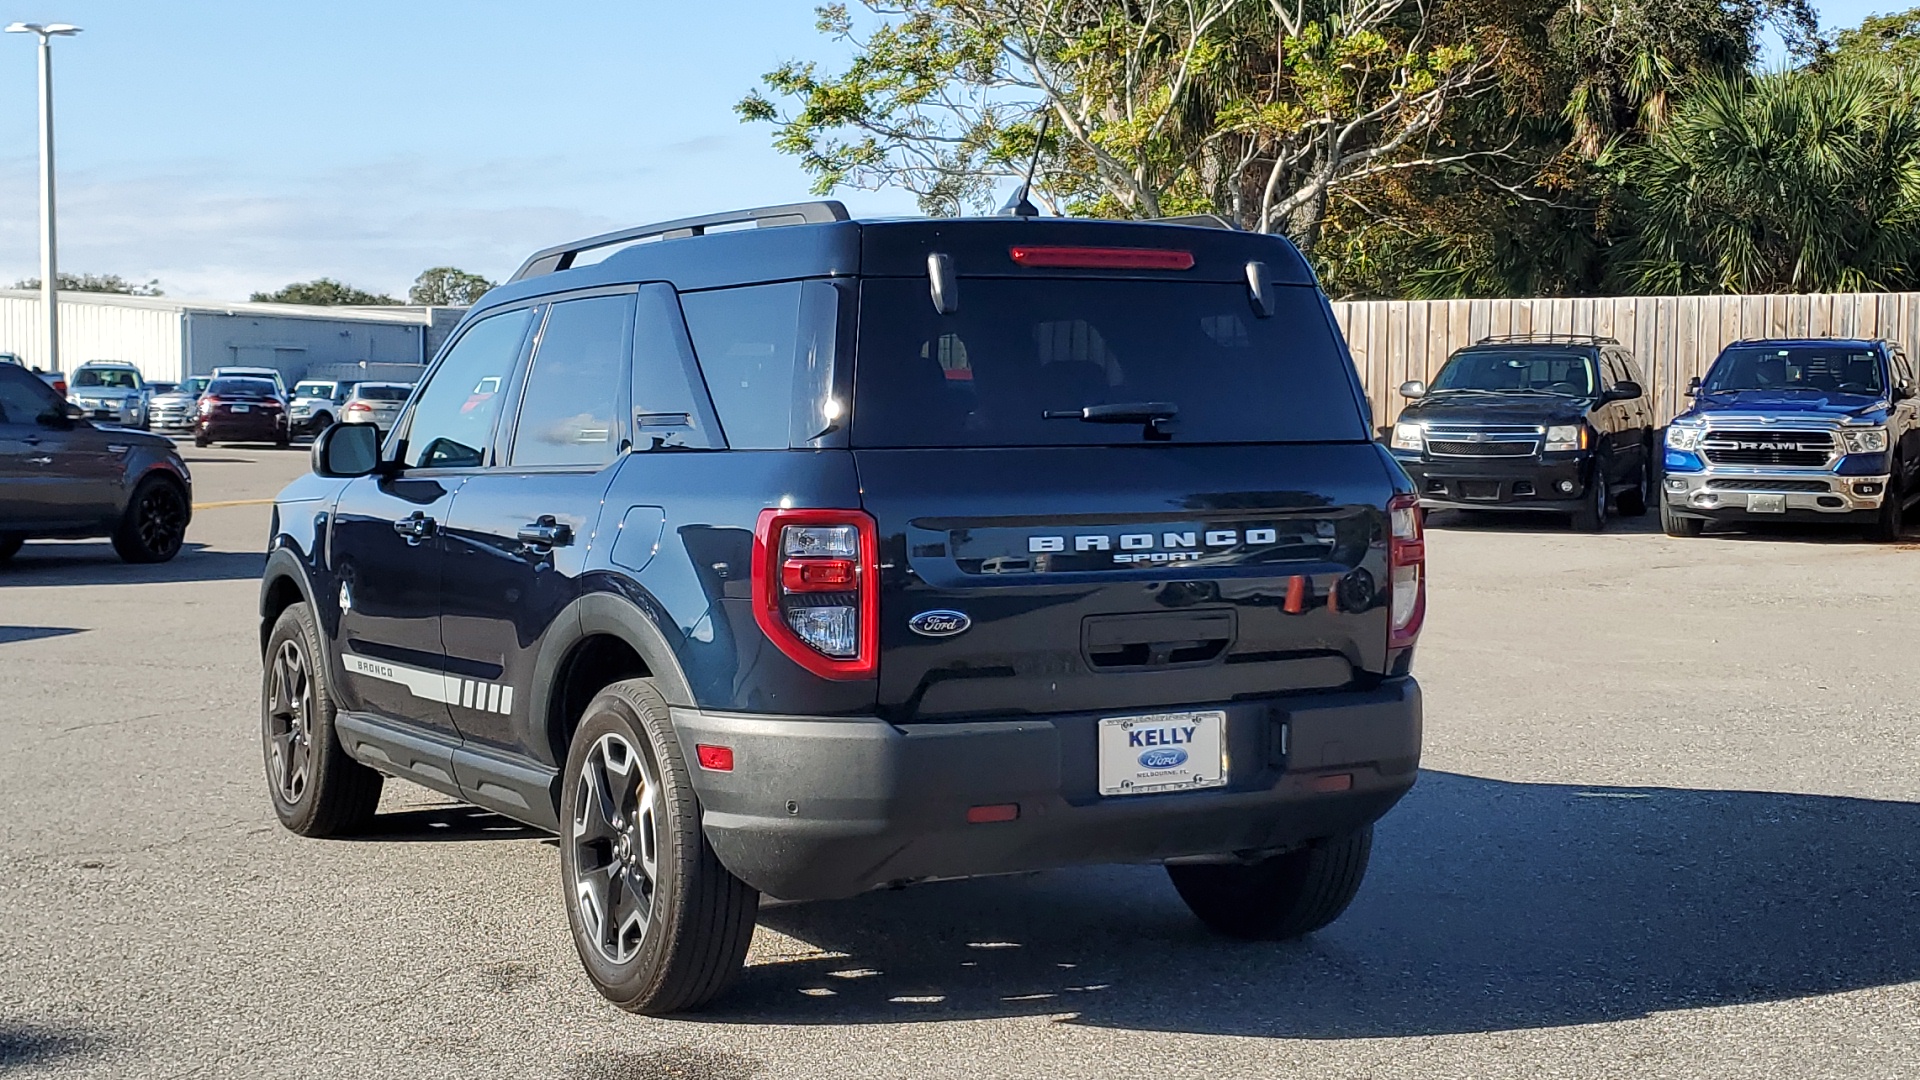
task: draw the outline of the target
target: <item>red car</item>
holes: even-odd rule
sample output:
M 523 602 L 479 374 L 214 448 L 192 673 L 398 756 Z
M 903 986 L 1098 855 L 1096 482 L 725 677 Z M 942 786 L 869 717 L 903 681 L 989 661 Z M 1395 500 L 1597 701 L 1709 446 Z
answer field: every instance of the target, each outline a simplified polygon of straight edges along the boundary
M 205 447 L 217 441 L 269 442 L 284 448 L 291 442 L 287 412 L 275 385 L 267 379 L 235 377 L 215 378 L 199 401 L 193 431 L 194 445 Z

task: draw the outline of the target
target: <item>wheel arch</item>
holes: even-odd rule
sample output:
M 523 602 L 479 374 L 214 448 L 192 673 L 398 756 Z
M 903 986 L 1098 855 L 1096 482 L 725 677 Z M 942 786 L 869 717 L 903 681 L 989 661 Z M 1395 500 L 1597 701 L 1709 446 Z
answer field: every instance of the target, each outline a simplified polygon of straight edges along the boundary
M 293 551 L 285 547 L 279 547 L 269 554 L 263 573 L 259 606 L 261 620 L 260 629 L 260 647 L 264 657 L 273 626 L 286 609 L 299 602 L 311 602 L 311 590 L 304 568 Z
M 528 735 L 542 738 L 552 766 L 563 764 L 573 732 L 590 700 L 608 684 L 630 678 L 651 678 L 669 705 L 692 706 L 692 691 L 672 646 L 654 618 L 627 597 L 596 592 L 571 604 L 572 616 L 556 620 L 556 628 L 564 627 L 549 641 L 536 666 L 529 701 L 540 714 L 530 718 Z

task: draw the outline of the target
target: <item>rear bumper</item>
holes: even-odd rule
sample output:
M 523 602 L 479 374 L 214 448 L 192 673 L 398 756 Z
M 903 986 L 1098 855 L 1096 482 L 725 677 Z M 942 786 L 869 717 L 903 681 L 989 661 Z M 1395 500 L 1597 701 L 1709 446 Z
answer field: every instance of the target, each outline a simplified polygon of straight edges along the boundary
M 1546 458 L 1486 459 L 1430 459 L 1398 454 L 1394 456 L 1413 482 L 1423 507 L 1430 509 L 1500 509 L 1568 513 L 1585 504 L 1588 455 L 1558 454 Z
M 260 418 L 235 417 L 201 418 L 196 428 L 211 440 L 271 440 L 277 438 L 288 429 L 276 414 L 262 414 Z
M 724 774 L 693 767 L 707 834 L 723 864 L 762 893 L 789 900 L 841 897 L 891 883 L 1018 872 L 1082 864 L 1153 861 L 1281 850 L 1365 826 L 1383 816 L 1413 784 L 1419 760 L 1422 717 L 1420 690 L 1412 679 L 1397 679 L 1368 691 L 1307 694 L 1262 701 L 1193 706 L 1226 710 L 1229 786 L 1207 791 L 1101 798 L 1097 792 L 1096 721 L 1125 710 L 1040 718 L 899 726 L 874 718 L 781 717 L 674 710 L 673 720 L 687 760 L 697 762 L 696 743 L 733 747 L 735 770 Z M 1013 803 L 1020 809 L 1014 821 L 968 824 L 969 807 Z M 1332 792 L 1316 785 L 1340 774 L 1351 775 L 1351 786 Z

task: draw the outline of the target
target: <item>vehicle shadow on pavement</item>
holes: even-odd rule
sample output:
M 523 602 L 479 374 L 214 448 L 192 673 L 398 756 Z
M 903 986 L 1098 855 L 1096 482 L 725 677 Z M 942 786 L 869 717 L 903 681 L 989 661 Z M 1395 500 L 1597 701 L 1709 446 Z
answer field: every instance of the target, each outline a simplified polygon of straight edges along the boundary
M 1430 510 L 1425 519 L 1429 529 L 1446 531 L 1525 534 L 1536 533 L 1576 536 L 1593 535 L 1574 531 L 1567 515 L 1541 512 L 1503 512 L 1470 510 Z M 1650 510 L 1647 514 L 1637 517 L 1611 516 L 1607 521 L 1604 532 L 1610 534 L 1658 534 L 1662 532 L 1657 512 Z
M 36 1065 L 47 1065 L 56 1059 L 92 1055 L 104 1047 L 106 1041 L 93 1033 L 78 1030 L 34 1027 L 0 1019 L 0 1071 Z
M 0 567 L 0 586 L 64 586 L 161 583 L 248 579 L 260 579 L 265 568 L 265 552 L 210 551 L 205 544 L 188 542 L 171 562 L 153 564 L 129 564 L 120 559 L 109 542 L 28 542 L 13 559 Z
M 378 813 L 365 829 L 344 839 L 363 842 L 387 842 L 404 843 L 534 839 L 546 837 L 547 833 L 483 809 L 462 805 L 449 805 L 436 807 Z
M 84 628 L 46 626 L 0 625 L 0 645 L 64 636 L 86 632 Z
M 1920 980 L 1920 804 L 1778 793 L 1513 783 L 1428 771 L 1408 799 L 1379 826 L 1369 879 L 1343 919 L 1303 942 L 1242 944 L 1209 935 L 1190 917 L 1157 867 L 1114 867 L 935 885 L 833 903 L 768 906 L 760 922 L 822 952 L 750 967 L 739 987 L 699 1019 L 743 1023 L 881 1023 L 1070 1013 L 1069 1023 L 1130 1029 L 1280 1038 L 1338 1039 L 1500 1031 L 1622 1020 L 1665 1011 L 1805 997 Z

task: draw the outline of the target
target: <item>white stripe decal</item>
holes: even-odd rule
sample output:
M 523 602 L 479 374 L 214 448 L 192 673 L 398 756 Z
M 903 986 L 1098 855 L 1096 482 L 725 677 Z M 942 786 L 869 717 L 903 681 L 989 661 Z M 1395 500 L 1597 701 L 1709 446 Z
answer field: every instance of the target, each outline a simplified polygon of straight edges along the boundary
M 513 686 L 462 678 L 351 654 L 343 656 L 343 665 L 348 672 L 404 686 L 417 698 L 483 711 L 512 715 Z
M 477 686 L 475 682 L 470 680 L 462 680 L 462 695 L 461 706 L 469 708 L 473 708 Z
M 502 685 L 501 690 L 500 712 L 505 715 L 511 715 L 512 709 L 513 689 L 512 685 Z

